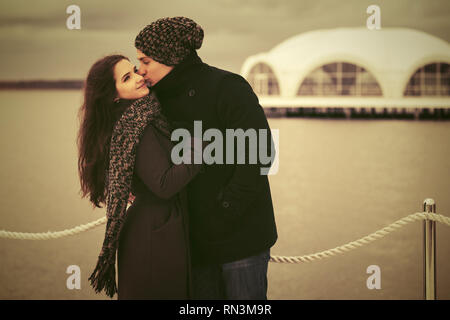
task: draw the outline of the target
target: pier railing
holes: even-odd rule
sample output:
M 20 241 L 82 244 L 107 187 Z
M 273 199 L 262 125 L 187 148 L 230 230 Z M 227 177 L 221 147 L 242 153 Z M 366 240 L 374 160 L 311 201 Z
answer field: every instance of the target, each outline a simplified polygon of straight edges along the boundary
M 362 238 L 334 248 L 311 254 L 300 256 L 283 256 L 271 255 L 270 262 L 278 263 L 300 263 L 309 262 L 341 254 L 365 245 L 382 238 L 387 235 L 410 223 L 417 221 L 423 221 L 423 251 L 424 281 L 424 299 L 428 300 L 432 300 L 436 299 L 436 222 L 450 226 L 450 218 L 436 213 L 436 204 L 434 200 L 429 198 L 424 200 L 423 205 L 423 212 L 417 212 L 409 215 L 381 229 Z M 40 233 L 33 233 L 13 232 L 4 230 L 0 230 L 0 238 L 16 239 L 23 240 L 49 240 L 78 234 L 106 223 L 107 219 L 106 216 L 92 222 L 61 231 Z
M 315 118 L 346 119 L 391 119 L 414 120 L 450 120 L 450 98 L 446 97 L 406 97 L 396 98 L 374 97 L 334 96 L 333 97 L 315 96 L 280 97 L 276 96 L 260 96 L 259 101 L 265 112 L 268 117 L 292 117 Z

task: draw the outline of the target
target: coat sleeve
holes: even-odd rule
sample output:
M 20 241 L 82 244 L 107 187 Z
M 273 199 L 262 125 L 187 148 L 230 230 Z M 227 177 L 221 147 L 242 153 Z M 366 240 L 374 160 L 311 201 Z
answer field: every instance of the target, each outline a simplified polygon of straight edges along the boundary
M 218 103 L 218 115 L 223 121 L 223 125 L 228 129 L 243 129 L 244 132 L 251 128 L 255 131 L 257 138 L 257 145 L 252 147 L 248 144 L 245 145 L 245 150 L 235 149 L 236 153 L 245 152 L 245 164 L 236 164 L 234 172 L 228 183 L 223 189 L 218 198 L 219 202 L 219 210 L 223 212 L 227 216 L 234 218 L 241 216 L 251 204 L 265 183 L 266 176 L 262 175 L 261 168 L 270 168 L 275 157 L 275 150 L 272 135 L 263 109 L 260 105 L 257 97 L 248 83 L 244 78 L 236 74 L 229 74 L 222 81 Z M 262 145 L 266 156 L 270 156 L 270 163 L 261 163 L 259 154 Z M 259 129 L 266 129 L 267 138 L 260 144 Z M 257 160 L 255 164 L 249 163 L 249 152 L 256 152 Z M 234 159 L 236 162 L 236 155 Z
M 188 164 L 182 163 L 177 165 L 173 164 L 165 149 L 160 143 L 156 135 L 155 130 L 152 125 L 148 125 L 145 129 L 137 148 L 135 163 L 135 169 L 138 176 L 148 188 L 152 192 L 159 197 L 165 199 L 169 199 L 184 188 L 202 169 L 202 165 L 198 164 Z M 191 152 L 194 153 L 193 143 L 192 143 Z

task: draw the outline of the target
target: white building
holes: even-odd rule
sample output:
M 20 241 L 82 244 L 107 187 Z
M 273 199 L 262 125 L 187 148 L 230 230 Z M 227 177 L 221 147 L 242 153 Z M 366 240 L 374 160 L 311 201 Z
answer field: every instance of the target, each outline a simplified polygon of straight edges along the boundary
M 300 108 L 304 107 L 377 108 L 404 108 L 411 110 L 418 108 L 443 108 L 450 112 L 450 46 L 448 42 L 421 31 L 404 28 L 383 28 L 379 30 L 370 30 L 362 26 L 361 28 L 339 28 L 306 32 L 286 40 L 269 51 L 248 57 L 242 66 L 241 75 L 249 81 L 264 107 L 281 107 Z

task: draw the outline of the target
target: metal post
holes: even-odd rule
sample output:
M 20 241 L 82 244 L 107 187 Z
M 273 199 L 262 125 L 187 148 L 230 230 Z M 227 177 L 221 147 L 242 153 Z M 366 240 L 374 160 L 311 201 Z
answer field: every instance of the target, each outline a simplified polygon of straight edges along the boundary
M 424 255 L 424 299 L 429 300 L 436 300 L 436 232 L 436 222 L 428 219 L 423 221 L 424 247 L 423 251 Z M 429 213 L 436 213 L 436 205 L 433 199 L 427 198 L 429 199 L 425 199 L 423 204 L 424 210 L 422 211 Z

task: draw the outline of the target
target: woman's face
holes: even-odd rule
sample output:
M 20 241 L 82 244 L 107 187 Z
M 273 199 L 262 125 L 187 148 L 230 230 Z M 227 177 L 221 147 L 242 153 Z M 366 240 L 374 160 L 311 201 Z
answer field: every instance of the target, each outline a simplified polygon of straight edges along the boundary
M 114 67 L 114 76 L 117 93 L 118 98 L 123 99 L 129 99 L 129 100 L 142 98 L 150 92 L 146 85 L 144 78 L 140 75 L 136 73 L 137 69 L 129 60 L 123 59 L 117 63 Z

